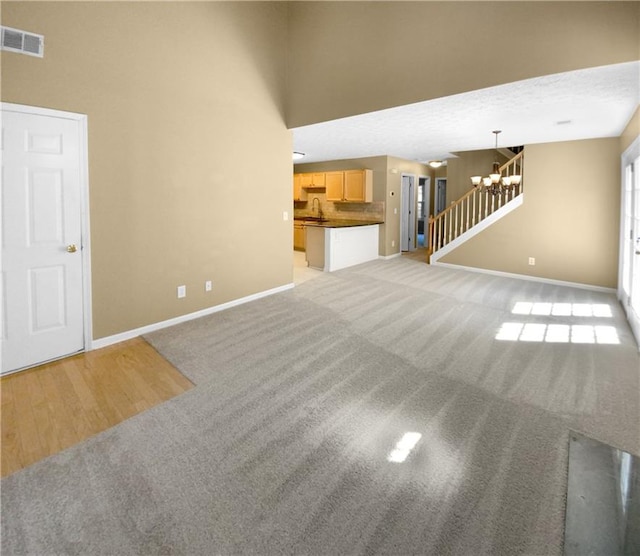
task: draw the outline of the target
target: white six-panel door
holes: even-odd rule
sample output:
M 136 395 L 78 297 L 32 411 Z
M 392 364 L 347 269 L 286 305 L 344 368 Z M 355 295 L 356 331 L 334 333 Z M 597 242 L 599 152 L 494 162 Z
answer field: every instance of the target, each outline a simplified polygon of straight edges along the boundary
M 2 341 L 2 374 L 83 350 L 85 342 L 83 281 L 82 170 L 80 122 L 72 119 L 7 110 L 3 104 L 2 117 L 2 292 L 3 296 Z

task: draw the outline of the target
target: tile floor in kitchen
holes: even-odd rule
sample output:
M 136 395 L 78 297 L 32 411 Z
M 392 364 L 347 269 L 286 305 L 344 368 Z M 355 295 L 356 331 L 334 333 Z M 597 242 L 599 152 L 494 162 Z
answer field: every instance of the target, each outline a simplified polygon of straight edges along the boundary
M 322 271 L 314 269 L 308 267 L 305 256 L 305 252 L 301 251 L 294 251 L 294 263 L 293 265 L 294 269 L 293 276 L 294 284 L 299 284 L 319 276 L 322 275 Z

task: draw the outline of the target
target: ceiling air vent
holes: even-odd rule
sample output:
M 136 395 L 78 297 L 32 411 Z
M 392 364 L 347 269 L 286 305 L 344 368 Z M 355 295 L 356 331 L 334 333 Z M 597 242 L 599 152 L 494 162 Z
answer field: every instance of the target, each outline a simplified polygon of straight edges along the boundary
M 1 28 L 1 40 L 0 45 L 2 50 L 21 53 L 42 58 L 44 51 L 44 36 L 31 33 L 3 26 Z

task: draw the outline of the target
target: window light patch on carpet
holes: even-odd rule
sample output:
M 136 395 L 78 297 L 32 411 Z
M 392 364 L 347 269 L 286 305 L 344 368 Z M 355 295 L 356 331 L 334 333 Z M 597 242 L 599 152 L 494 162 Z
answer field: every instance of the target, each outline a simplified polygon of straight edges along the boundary
M 591 317 L 602 318 L 613 318 L 611 306 L 607 304 L 568 303 L 530 302 L 520 301 L 516 302 L 512 310 L 512 314 L 524 315 L 557 316 Z
M 502 324 L 495 337 L 496 340 L 507 341 L 562 343 L 587 344 L 621 344 L 616 330 L 614 326 L 553 324 L 507 322 Z
M 394 448 L 389 454 L 387 458 L 388 462 L 400 463 L 404 462 L 410 453 L 416 445 L 422 436 L 420 433 L 414 432 L 406 432 L 403 436 L 397 443 Z

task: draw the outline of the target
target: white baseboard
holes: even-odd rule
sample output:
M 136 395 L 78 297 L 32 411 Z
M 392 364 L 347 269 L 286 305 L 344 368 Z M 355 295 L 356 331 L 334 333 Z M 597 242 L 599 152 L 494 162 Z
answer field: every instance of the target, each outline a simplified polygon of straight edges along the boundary
M 378 258 L 380 260 L 390 260 L 402 256 L 402 253 L 400 252 L 394 254 L 386 256 L 379 255 Z
M 127 340 L 158 330 L 228 309 L 249 302 L 294 288 L 294 283 L 289 283 L 278 287 L 247 296 L 221 304 L 188 314 L 145 326 L 118 334 L 93 340 L 86 349 L 88 351 L 98 349 Z
M 586 284 L 558 280 L 506 272 L 459 265 L 435 261 L 430 264 L 433 266 L 439 266 L 449 268 L 505 277 L 538 282 L 595 291 L 599 292 L 615 294 L 617 293 L 614 288 L 610 288 Z

